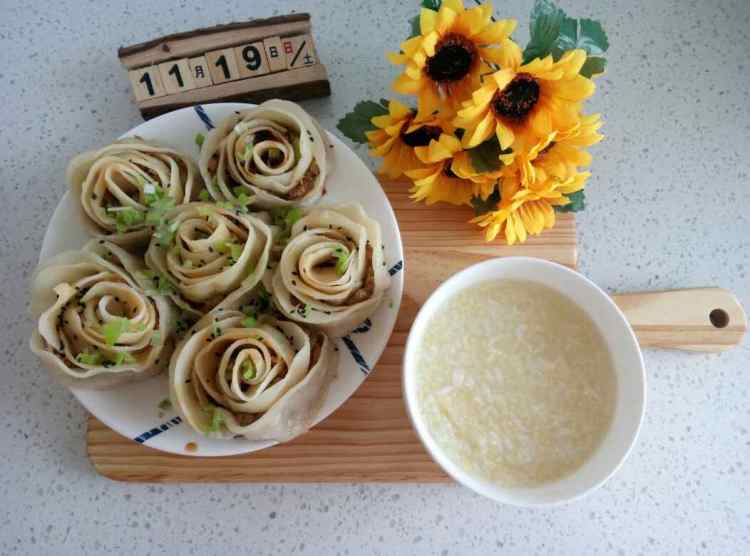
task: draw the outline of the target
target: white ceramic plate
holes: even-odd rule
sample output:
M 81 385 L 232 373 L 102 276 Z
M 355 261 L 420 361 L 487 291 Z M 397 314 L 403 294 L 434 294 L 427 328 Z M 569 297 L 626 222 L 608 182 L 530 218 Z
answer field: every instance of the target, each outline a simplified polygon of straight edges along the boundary
M 365 379 L 384 349 L 394 327 L 403 291 L 403 250 L 397 222 L 389 202 L 376 179 L 365 165 L 344 143 L 329 133 L 328 138 L 333 147 L 333 173 L 326 180 L 326 192 L 319 205 L 351 201 L 359 202 L 370 216 L 380 222 L 386 251 L 386 259 L 392 278 L 392 283 L 376 313 L 348 336 L 337 341 L 340 353 L 337 377 L 330 388 L 323 406 L 315 420 L 316 425 L 348 399 Z M 273 443 L 242 440 L 216 440 L 207 438 L 196 432 L 178 416 L 175 410 L 161 411 L 158 407 L 159 402 L 168 397 L 168 381 L 165 373 L 154 378 L 108 391 L 99 391 L 71 388 L 72 392 L 85 407 L 102 422 L 122 435 L 159 450 L 180 454 L 203 456 L 215 456 L 245 453 L 265 448 Z M 157 140 L 192 156 L 197 160 L 199 152 L 195 142 L 196 134 L 203 133 L 234 111 L 247 108 L 252 105 L 237 103 L 223 103 L 181 109 L 143 123 L 123 135 Z M 62 251 L 80 248 L 89 238 L 77 221 L 72 195 L 68 191 L 58 205 L 50 221 L 42 246 L 40 259 L 46 259 Z M 198 445 L 197 452 L 187 452 L 184 447 L 192 441 Z

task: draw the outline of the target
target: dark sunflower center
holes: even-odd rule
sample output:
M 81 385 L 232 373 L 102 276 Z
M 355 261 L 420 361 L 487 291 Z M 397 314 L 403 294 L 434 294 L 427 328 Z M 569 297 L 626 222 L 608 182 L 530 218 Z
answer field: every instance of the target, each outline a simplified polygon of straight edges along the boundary
M 403 142 L 410 147 L 427 146 L 432 139 L 439 139 L 441 132 L 441 128 L 434 126 L 424 126 L 410 133 L 403 133 L 402 138 Z
M 446 164 L 443 169 L 443 174 L 448 177 L 453 178 L 458 178 L 458 177 L 452 170 L 451 164 Z
M 512 81 L 501 91 L 497 94 L 493 102 L 493 106 L 495 113 L 499 116 L 515 120 L 521 120 L 527 116 L 539 100 L 540 92 L 540 87 L 536 80 L 530 75 L 522 73 L 514 77 Z
M 477 56 L 477 50 L 475 45 L 464 37 L 457 34 L 448 34 L 436 46 L 435 55 L 427 59 L 426 66 L 426 74 L 435 82 L 452 82 L 462 80 L 470 71 L 471 67 Z

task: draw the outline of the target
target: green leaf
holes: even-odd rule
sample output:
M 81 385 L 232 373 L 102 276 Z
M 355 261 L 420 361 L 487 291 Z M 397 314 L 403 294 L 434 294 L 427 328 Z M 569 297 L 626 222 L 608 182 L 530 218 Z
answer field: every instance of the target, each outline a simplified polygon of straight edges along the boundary
M 571 200 L 568 204 L 554 207 L 556 211 L 564 213 L 571 212 L 577 212 L 582 211 L 585 207 L 585 197 L 584 190 L 582 189 L 568 195 L 566 196 Z
M 555 48 L 561 51 L 566 51 L 576 49 L 583 49 L 589 54 L 595 56 L 602 56 L 609 46 L 609 43 L 605 32 L 600 22 L 589 19 L 576 19 L 565 17 L 560 29 L 559 35 L 555 43 Z
M 469 156 L 474 170 L 479 173 L 486 173 L 496 171 L 502 167 L 502 163 L 499 158 L 500 154 L 510 153 L 510 149 L 503 151 L 497 138 L 494 134 L 492 137 L 474 148 L 468 149 Z
M 498 189 L 495 189 L 484 201 L 479 197 L 472 197 L 471 202 L 475 215 L 479 216 L 495 210 L 500 200 L 500 193 Z
M 420 16 L 418 15 L 409 20 L 410 26 L 410 34 L 408 38 L 412 38 L 421 34 L 420 21 Z
M 433 10 L 433 11 L 437 11 L 441 8 L 442 0 L 422 0 L 421 4 L 421 8 L 422 7 Z
M 563 10 L 558 7 L 552 0 L 536 0 L 530 16 L 530 40 L 525 49 L 523 54 L 523 64 L 527 63 L 536 58 L 540 58 L 550 54 L 557 38 L 559 37 L 561 25 L 566 16 Z
M 389 100 L 385 98 L 381 98 L 380 100 L 380 104 L 387 110 L 389 109 L 390 102 Z
M 600 74 L 604 72 L 606 68 L 606 59 L 598 57 L 588 57 L 586 61 L 581 69 L 579 73 L 586 78 L 590 78 L 594 75 Z
M 365 132 L 374 130 L 377 128 L 370 122 L 373 117 L 384 115 L 388 113 L 388 109 L 376 102 L 372 101 L 361 101 L 355 105 L 354 110 L 350 112 L 338 122 L 337 129 L 343 134 L 351 140 L 357 143 L 367 144 L 367 139 Z

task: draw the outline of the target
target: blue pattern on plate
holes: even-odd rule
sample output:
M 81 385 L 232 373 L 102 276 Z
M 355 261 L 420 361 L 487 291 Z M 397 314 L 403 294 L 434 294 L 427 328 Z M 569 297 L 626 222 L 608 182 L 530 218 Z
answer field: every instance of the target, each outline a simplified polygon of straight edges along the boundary
M 359 367 L 361 371 L 367 375 L 371 371 L 367 363 L 359 349 L 354 342 L 349 336 L 345 336 L 341 338 L 347 347 L 353 358 Z
M 389 269 L 389 275 L 392 276 L 402 270 L 404 265 L 403 260 L 397 262 L 394 266 Z
M 182 423 L 182 418 L 179 416 L 177 416 L 172 418 L 168 421 L 149 430 L 134 438 L 135 441 L 142 444 L 142 443 Z
M 359 326 L 352 331 L 354 333 L 365 333 L 369 331 L 371 329 L 372 325 L 372 321 L 368 318 L 366 320 L 362 322 Z
M 202 105 L 195 105 L 194 109 L 199 118 L 202 120 L 208 130 L 210 130 L 215 127 L 212 121 L 206 112 Z

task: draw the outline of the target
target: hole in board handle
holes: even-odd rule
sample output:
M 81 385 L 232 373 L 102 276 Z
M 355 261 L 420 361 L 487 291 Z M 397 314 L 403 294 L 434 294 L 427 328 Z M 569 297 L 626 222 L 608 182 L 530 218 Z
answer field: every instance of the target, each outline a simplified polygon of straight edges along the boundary
M 728 313 L 724 309 L 716 308 L 709 313 L 709 318 L 713 326 L 717 328 L 725 328 L 729 323 L 729 317 Z

